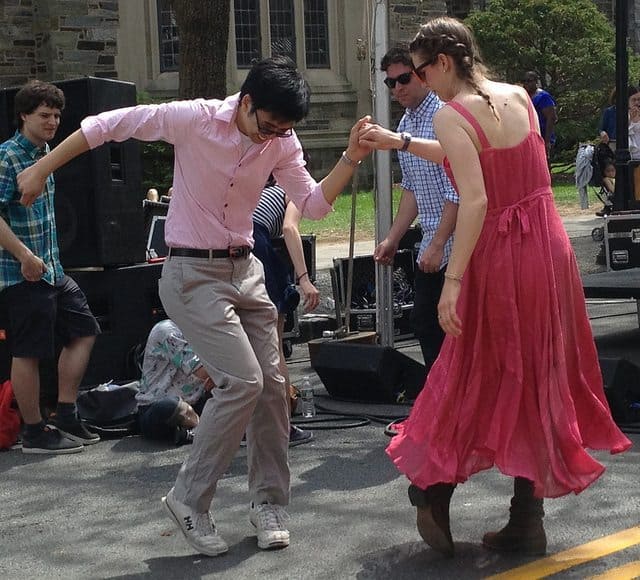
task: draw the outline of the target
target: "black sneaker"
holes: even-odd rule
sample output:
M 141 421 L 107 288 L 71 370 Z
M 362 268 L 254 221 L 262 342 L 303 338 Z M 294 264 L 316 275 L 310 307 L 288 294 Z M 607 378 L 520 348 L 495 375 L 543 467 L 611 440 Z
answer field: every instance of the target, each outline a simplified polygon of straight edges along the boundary
M 52 426 L 46 425 L 35 437 L 29 437 L 24 431 L 22 435 L 22 452 L 26 454 L 68 454 L 81 452 L 84 449 L 82 445 L 64 436 L 59 430 Z
M 192 444 L 194 437 L 194 431 L 191 429 L 176 427 L 174 438 L 174 444 L 177 446 L 188 444 Z
M 290 425 L 290 430 L 289 447 L 293 447 L 302 444 L 310 442 L 313 438 L 313 432 L 303 430 L 294 425 Z
M 100 436 L 96 433 L 89 431 L 85 425 L 81 421 L 77 420 L 69 422 L 63 421 L 54 415 L 55 416 L 49 418 L 49 424 L 55 427 L 66 437 L 72 441 L 84 445 L 90 445 L 100 442 Z

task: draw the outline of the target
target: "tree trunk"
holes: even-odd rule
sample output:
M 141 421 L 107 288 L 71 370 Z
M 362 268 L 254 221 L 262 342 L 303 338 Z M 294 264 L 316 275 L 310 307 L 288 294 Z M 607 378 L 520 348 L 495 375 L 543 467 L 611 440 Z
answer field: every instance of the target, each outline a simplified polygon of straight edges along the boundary
M 180 77 L 179 94 L 180 98 L 224 98 L 226 94 L 226 64 L 230 19 L 230 0 L 174 0 L 173 4 L 180 36 L 180 54 L 179 73 Z

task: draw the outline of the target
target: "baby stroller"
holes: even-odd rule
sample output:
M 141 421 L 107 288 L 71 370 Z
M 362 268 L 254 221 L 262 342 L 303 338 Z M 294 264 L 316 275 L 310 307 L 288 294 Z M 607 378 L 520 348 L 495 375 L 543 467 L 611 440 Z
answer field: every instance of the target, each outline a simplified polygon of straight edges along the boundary
M 611 163 L 615 163 L 615 154 L 607 144 L 600 143 L 589 147 L 592 151 L 590 164 L 591 174 L 588 184 L 594 189 L 596 197 L 601 201 L 603 205 L 602 209 L 596 212 L 596 216 L 604 217 L 612 213 L 614 193 L 609 191 L 604 185 L 603 179 L 605 167 Z M 592 239 L 597 242 L 604 240 L 604 227 L 597 227 L 592 230 Z M 584 155 L 588 155 L 589 151 L 587 150 Z
M 615 154 L 607 144 L 600 143 L 594 147 L 594 152 L 591 164 L 593 170 L 591 179 L 589 183 L 591 186 L 596 188 L 596 195 L 603 204 L 603 208 L 595 214 L 602 217 L 610 214 L 613 209 L 613 200 L 614 194 L 606 189 L 603 183 L 604 171 L 606 166 L 611 163 L 615 164 Z

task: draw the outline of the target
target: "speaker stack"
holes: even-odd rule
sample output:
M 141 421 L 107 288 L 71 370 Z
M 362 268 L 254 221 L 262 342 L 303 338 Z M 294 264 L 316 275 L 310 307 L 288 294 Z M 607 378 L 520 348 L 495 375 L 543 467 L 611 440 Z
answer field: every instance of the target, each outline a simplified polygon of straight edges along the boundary
M 130 352 L 135 346 L 145 342 L 153 323 L 165 317 L 158 295 L 158 282 L 162 264 L 146 264 L 146 245 L 144 220 L 141 159 L 138 141 L 131 139 L 122 143 L 107 143 L 76 158 L 55 172 L 55 212 L 61 262 L 67 273 L 74 278 L 87 297 L 91 310 L 98 319 L 103 333 L 98 337 L 82 385 L 89 385 L 114 379 L 129 379 L 135 370 L 130 367 Z M 53 82 L 65 93 L 66 104 L 55 139 L 49 144 L 52 148 L 78 129 L 85 117 L 109 110 L 136 105 L 136 89 L 134 83 L 92 77 Z M 12 136 L 16 129 L 14 102 L 19 87 L 0 90 L 0 139 L 4 141 Z M 57 390 L 56 361 L 41 361 L 41 378 L 43 399 L 54 398 Z M 5 343 L 0 341 L 0 374 L 8 375 L 10 363 Z
M 142 205 L 142 172 L 139 145 L 134 139 L 121 143 L 107 143 L 78 157 L 56 171 L 55 209 L 61 261 L 65 268 L 96 267 L 109 267 L 145 261 L 144 219 Z M 80 128 L 80 123 L 86 116 L 136 104 L 136 84 L 110 79 L 87 77 L 54 82 L 65 94 L 66 103 L 55 139 L 49 144 L 53 147 Z M 15 122 L 14 99 L 19 87 L 0 90 L 0 141 L 4 141 L 13 135 L 17 127 Z

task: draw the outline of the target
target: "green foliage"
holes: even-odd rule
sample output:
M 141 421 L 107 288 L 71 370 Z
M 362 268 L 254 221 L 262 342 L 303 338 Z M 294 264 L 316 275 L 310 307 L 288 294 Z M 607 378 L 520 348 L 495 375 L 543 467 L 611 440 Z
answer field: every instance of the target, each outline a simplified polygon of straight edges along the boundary
M 143 178 L 142 182 L 144 193 L 150 188 L 156 188 L 161 196 L 166 193 L 173 181 L 173 167 L 174 161 L 173 146 L 162 141 L 146 142 L 141 143 L 141 151 Z M 150 104 L 162 102 L 162 100 L 154 99 L 147 93 L 143 92 L 138 93 L 138 104 Z
M 545 89 L 553 95 L 558 105 L 557 150 L 570 150 L 574 155 L 578 141 L 594 139 L 602 108 L 606 105 L 609 93 L 615 85 L 615 30 L 609 21 L 597 8 L 592 0 L 490 0 L 486 10 L 473 12 L 465 21 L 474 32 L 485 61 L 495 76 L 509 82 L 520 82 L 524 72 L 531 70 L 538 71 Z M 638 59 L 633 56 L 630 60 L 630 82 L 638 82 Z

